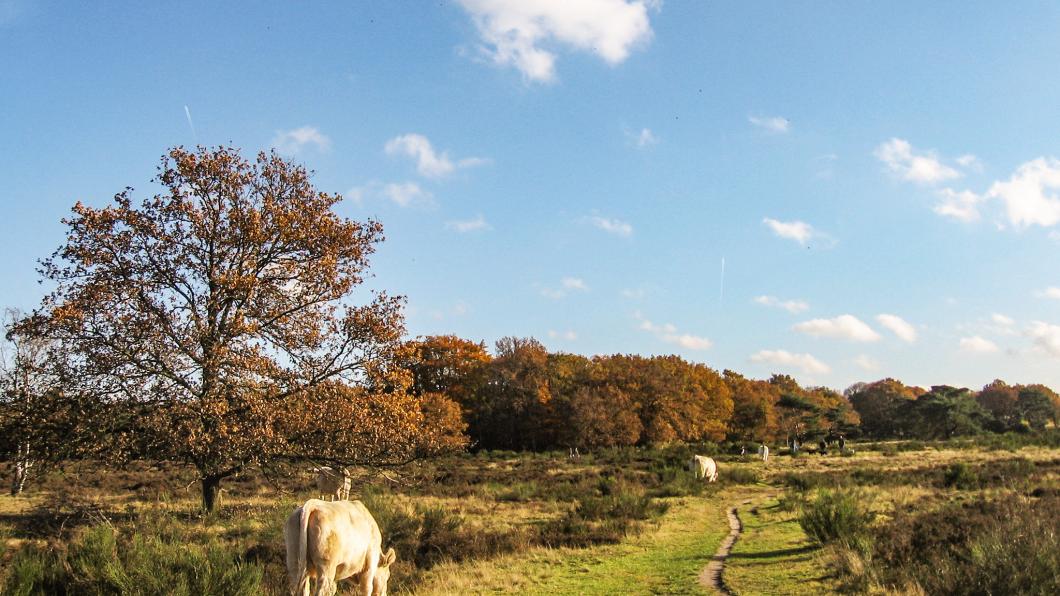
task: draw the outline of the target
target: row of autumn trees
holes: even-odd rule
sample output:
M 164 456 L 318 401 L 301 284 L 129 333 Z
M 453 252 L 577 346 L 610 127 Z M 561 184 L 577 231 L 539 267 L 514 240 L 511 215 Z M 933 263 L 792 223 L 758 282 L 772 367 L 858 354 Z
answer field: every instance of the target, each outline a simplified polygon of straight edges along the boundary
M 412 343 L 406 367 L 413 373 L 412 391 L 419 395 L 444 395 L 459 404 L 472 442 L 480 448 L 524 449 L 583 448 L 664 443 L 671 441 L 752 441 L 782 443 L 792 439 L 815 440 L 831 432 L 850 436 L 940 438 L 994 431 L 1044 428 L 1049 422 L 1056 423 L 1060 407 L 1060 396 L 1043 385 L 1011 386 L 997 380 L 979 392 L 939 385 L 926 391 L 891 379 L 853 385 L 843 394 L 824 387 L 801 387 L 790 376 L 774 375 L 768 380 L 752 380 L 730 370 L 720 373 L 704 365 L 685 361 L 677 356 L 611 355 L 591 358 L 565 353 L 550 353 L 535 339 L 504 338 L 498 342 L 492 356 L 484 345 L 453 336 L 433 336 Z

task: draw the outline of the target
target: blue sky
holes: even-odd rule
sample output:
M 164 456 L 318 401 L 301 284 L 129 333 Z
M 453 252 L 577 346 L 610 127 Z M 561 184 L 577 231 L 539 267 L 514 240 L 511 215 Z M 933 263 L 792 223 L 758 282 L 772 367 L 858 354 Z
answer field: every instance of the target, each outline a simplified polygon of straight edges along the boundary
M 995 378 L 1060 386 L 1060 7 L 1051 2 L 820 2 L 814 3 L 599 0 L 462 0 L 454 2 L 232 3 L 58 3 L 0 0 L 0 239 L 0 305 L 30 309 L 42 296 L 35 268 L 64 238 L 60 220 L 76 200 L 101 206 L 127 185 L 146 198 L 158 159 L 169 146 L 232 143 L 249 153 L 273 147 L 312 169 L 320 189 L 343 194 L 342 215 L 382 220 L 388 236 L 374 261 L 372 286 L 408 296 L 407 326 L 411 335 L 451 333 L 490 344 L 504 335 L 535 336 L 553 351 L 670 354 L 759 377 L 783 371 L 806 383 L 836 387 L 892 375 L 909 383 L 981 386 Z

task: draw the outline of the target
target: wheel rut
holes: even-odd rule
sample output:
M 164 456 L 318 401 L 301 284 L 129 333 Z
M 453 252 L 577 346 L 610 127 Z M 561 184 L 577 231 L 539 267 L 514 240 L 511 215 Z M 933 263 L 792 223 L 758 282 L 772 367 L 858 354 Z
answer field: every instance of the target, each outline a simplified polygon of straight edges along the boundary
M 723 580 L 724 564 L 742 531 L 742 524 L 738 515 L 738 510 L 736 506 L 732 506 L 727 509 L 727 514 L 730 532 L 722 542 L 708 564 L 699 575 L 699 583 L 703 586 L 722 594 L 730 595 L 734 594 Z M 751 503 L 751 500 L 746 500 L 739 504 L 744 505 Z

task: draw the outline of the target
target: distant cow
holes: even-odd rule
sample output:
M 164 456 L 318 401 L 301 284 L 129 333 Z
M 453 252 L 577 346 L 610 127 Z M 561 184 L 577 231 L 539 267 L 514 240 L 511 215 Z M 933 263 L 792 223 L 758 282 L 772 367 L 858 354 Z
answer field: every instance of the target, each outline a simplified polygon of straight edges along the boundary
M 763 444 L 759 447 L 758 451 L 758 455 L 761 457 L 764 462 L 768 462 L 769 452 L 769 447 Z
M 716 481 L 718 474 L 716 462 L 710 457 L 695 454 L 689 462 L 689 468 L 696 478 L 705 478 L 710 482 Z
M 334 596 L 338 580 L 355 577 L 358 587 L 356 593 L 365 596 L 386 596 L 391 565 L 397 557 L 393 547 L 383 554 L 381 548 L 382 541 L 378 524 L 361 501 L 328 502 L 312 499 L 294 510 L 285 523 L 286 562 L 292 596 L 309 596 L 311 580 L 316 579 L 316 589 L 313 594 L 324 596 Z
M 348 500 L 352 482 L 350 472 L 345 468 L 340 468 L 337 470 L 327 466 L 323 466 L 311 469 L 316 473 L 315 479 L 316 485 L 322 499 L 327 498 L 330 500 Z

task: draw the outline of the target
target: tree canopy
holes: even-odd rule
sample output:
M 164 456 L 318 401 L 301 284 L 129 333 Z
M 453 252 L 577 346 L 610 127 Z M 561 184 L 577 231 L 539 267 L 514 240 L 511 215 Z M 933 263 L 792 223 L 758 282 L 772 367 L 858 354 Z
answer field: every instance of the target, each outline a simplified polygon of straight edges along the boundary
M 366 388 L 401 388 L 408 384 L 407 373 L 393 363 L 403 332 L 402 299 L 379 291 L 361 306 L 347 301 L 368 274 L 369 258 L 384 235 L 379 221 L 354 222 L 334 212 L 342 197 L 315 189 L 305 169 L 271 153 L 248 161 L 233 147 L 191 151 L 175 147 L 162 159 L 156 179 L 164 191 L 137 204 L 129 188 L 115 196 L 112 203 L 99 209 L 78 202 L 65 222 L 67 241 L 41 265 L 42 276 L 56 287 L 23 327 L 64 347 L 77 386 L 66 390 L 92 395 L 102 402 L 135 404 L 136 416 L 114 420 L 112 448 L 116 454 L 178 459 L 194 465 L 201 473 L 205 508 L 212 509 L 220 480 L 252 464 L 267 465 L 275 460 L 319 457 L 320 447 L 350 431 L 351 408 L 366 408 L 358 432 L 365 437 L 383 426 L 406 439 L 399 441 L 337 442 L 346 448 L 325 454 L 336 460 L 381 464 L 410 457 L 422 418 L 406 416 L 403 406 Z

